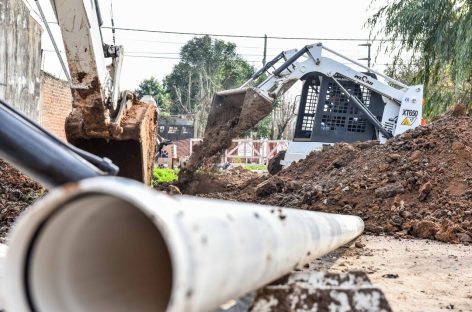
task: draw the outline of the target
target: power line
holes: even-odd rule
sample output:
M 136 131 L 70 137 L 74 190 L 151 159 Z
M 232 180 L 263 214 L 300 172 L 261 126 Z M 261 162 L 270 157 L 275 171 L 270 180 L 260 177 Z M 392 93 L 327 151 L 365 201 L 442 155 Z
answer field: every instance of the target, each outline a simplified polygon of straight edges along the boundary
M 122 27 L 114 27 L 115 30 L 127 31 L 142 32 L 152 33 L 171 34 L 181 35 L 202 36 L 220 37 L 239 38 L 260 39 L 264 39 L 266 36 L 246 35 L 224 34 L 208 33 L 186 32 L 169 31 L 149 29 L 134 28 Z M 367 41 L 374 42 L 395 41 L 400 42 L 404 40 L 399 39 L 377 38 L 339 38 L 307 37 L 299 37 L 277 36 L 267 36 L 268 39 L 285 40 L 301 40 L 324 41 L 361 41 L 365 42 Z M 101 26 L 101 28 L 113 30 L 113 26 Z M 54 21 L 48 21 L 48 23 L 55 24 L 59 24 Z
M 146 51 L 126 51 L 127 54 L 142 54 L 161 55 L 180 55 L 180 52 L 164 52 Z M 263 57 L 263 54 L 250 54 L 242 53 L 237 55 L 244 56 L 248 56 Z M 276 55 L 274 54 L 272 55 L 266 55 L 270 57 L 275 57 Z
M 135 51 L 137 52 L 129 52 L 125 53 L 125 57 L 137 58 L 156 59 L 180 60 L 182 58 L 178 57 L 172 57 L 153 55 L 131 55 L 127 53 L 144 53 L 148 54 L 153 52 L 139 52 Z M 392 63 L 377 63 L 373 65 L 376 66 L 384 66 L 395 65 Z M 252 63 L 260 63 L 263 61 L 259 60 L 245 60 Z M 56 52 L 54 50 L 50 50 L 44 49 L 43 52 L 48 52 L 52 53 Z M 64 50 L 59 52 L 64 53 Z M 345 64 L 352 64 L 350 63 L 342 63 Z M 244 54 L 240 56 L 246 56 Z
M 225 34 L 208 33 L 186 32 L 169 31 L 148 29 L 120 27 L 104 26 L 100 28 L 112 30 L 113 29 L 123 31 L 141 32 L 150 33 L 171 34 L 180 35 L 201 36 L 222 37 L 237 38 L 260 39 L 264 39 L 266 36 L 247 35 Z M 399 42 L 404 40 L 399 39 L 377 38 L 334 38 L 312 37 L 299 37 L 277 36 L 267 36 L 267 39 L 284 40 L 300 40 L 323 41 L 353 41 L 372 42 L 395 41 Z M 55 24 L 59 24 L 56 22 L 52 21 L 47 23 Z M 249 48 L 259 48 L 257 47 L 246 47 Z
M 181 58 L 179 57 L 164 57 L 158 56 L 140 55 L 130 55 L 125 53 L 125 58 L 128 57 L 135 58 L 154 59 L 160 59 L 177 60 L 181 60 Z M 245 60 L 246 62 L 251 63 L 259 63 L 262 61 L 258 60 Z
M 182 59 L 179 57 L 173 57 L 157 56 L 139 55 L 132 55 L 125 53 L 125 57 L 139 58 L 156 59 L 165 59 L 178 60 Z
M 125 31 L 141 32 L 154 33 L 169 34 L 182 35 L 205 36 L 220 37 L 241 38 L 260 39 L 264 39 L 264 36 L 246 35 L 224 34 L 206 33 L 186 32 L 168 31 L 147 29 L 131 28 L 119 27 L 115 27 L 116 30 Z M 289 40 L 302 40 L 325 41 L 383 41 L 400 41 L 402 40 L 388 39 L 383 39 L 375 38 L 377 39 L 359 38 L 325 38 L 303 37 L 295 37 L 273 36 L 267 36 L 268 39 Z M 102 26 L 102 28 L 106 29 L 110 29 L 113 27 L 107 26 Z
M 126 54 L 143 54 L 160 55 L 180 55 L 180 53 L 178 52 L 162 52 L 144 51 L 126 51 Z
M 142 51 L 127 51 L 126 53 L 125 51 L 125 56 L 134 57 L 156 58 L 167 59 L 180 59 L 180 57 L 175 57 L 161 56 L 164 55 L 180 55 L 180 53 L 176 52 L 162 52 Z M 262 55 L 260 54 L 237 54 L 243 57 L 262 57 Z M 55 52 L 54 50 L 44 49 L 42 50 L 45 52 L 51 52 L 49 53 Z M 144 55 L 134 55 L 136 54 L 146 54 Z M 60 51 L 60 53 L 65 53 L 64 51 Z M 274 55 L 268 55 L 271 56 L 276 56 Z
M 169 44 L 179 45 L 183 46 L 189 42 L 180 42 L 164 41 L 158 40 L 142 39 L 138 39 L 130 37 L 123 37 L 123 36 L 120 38 L 124 38 L 128 41 L 141 42 L 152 42 L 156 43 Z M 264 46 L 245 46 L 237 45 L 237 48 L 250 49 L 258 49 L 262 50 Z M 287 48 L 285 47 L 269 47 L 266 49 L 271 50 L 282 50 Z

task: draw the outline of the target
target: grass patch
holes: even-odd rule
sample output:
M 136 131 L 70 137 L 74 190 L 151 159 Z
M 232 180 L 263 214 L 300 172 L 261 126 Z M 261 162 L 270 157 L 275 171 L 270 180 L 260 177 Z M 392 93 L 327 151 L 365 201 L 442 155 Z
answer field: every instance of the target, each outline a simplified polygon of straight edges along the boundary
M 176 170 L 167 168 L 154 168 L 153 171 L 153 176 L 152 181 L 153 185 L 164 182 L 172 182 L 177 180 L 178 178 L 178 174 L 179 170 L 177 168 Z
M 267 166 L 263 164 L 248 164 L 246 165 L 242 165 L 242 168 L 246 170 L 256 171 L 265 171 L 267 170 Z

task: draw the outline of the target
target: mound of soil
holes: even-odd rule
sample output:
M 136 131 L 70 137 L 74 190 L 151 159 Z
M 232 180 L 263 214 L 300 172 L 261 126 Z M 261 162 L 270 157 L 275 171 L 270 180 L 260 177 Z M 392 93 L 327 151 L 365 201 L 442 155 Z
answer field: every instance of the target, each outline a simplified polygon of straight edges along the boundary
M 43 189 L 40 185 L 24 175 L 1 160 L 0 161 L 0 239 L 0 243 L 5 243 L 6 236 L 12 224 L 15 220 L 17 216 L 37 198 L 43 193 Z
M 435 239 L 441 241 L 455 243 L 460 242 L 472 244 L 472 119 L 457 109 L 439 118 L 428 125 L 407 132 L 381 145 L 374 141 L 349 144 L 342 143 L 311 154 L 305 159 L 294 164 L 274 176 L 260 176 L 227 191 L 203 195 L 207 197 L 234 200 L 328 212 L 359 215 L 365 222 L 367 233 L 394 235 L 398 237 L 407 236 Z

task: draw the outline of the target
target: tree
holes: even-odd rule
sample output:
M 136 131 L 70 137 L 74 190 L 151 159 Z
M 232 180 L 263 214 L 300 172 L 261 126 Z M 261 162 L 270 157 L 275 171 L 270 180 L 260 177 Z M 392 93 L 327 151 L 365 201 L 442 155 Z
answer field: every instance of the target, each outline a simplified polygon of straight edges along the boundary
M 447 106 L 445 103 L 454 103 L 455 99 L 454 94 L 454 85 L 448 72 L 447 73 L 447 67 L 440 71 L 440 73 L 434 83 L 430 83 L 428 86 L 427 99 L 424 106 L 425 119 L 429 120 L 443 112 Z M 399 81 L 401 81 L 409 85 L 421 84 L 424 70 L 424 62 L 417 58 L 412 58 L 407 62 L 402 59 L 396 59 L 394 63 L 386 67 L 385 74 Z
M 213 39 L 207 35 L 203 37 L 195 37 L 184 45 L 181 50 L 180 55 L 181 60 L 173 69 L 171 73 L 165 78 L 164 83 L 166 90 L 170 95 L 173 104 L 171 108 L 171 113 L 176 114 L 194 114 L 197 121 L 198 131 L 201 135 L 205 127 L 206 118 L 210 109 L 212 98 L 214 93 L 221 90 L 231 89 L 239 86 L 247 79 L 251 76 L 255 69 L 237 54 L 235 44 L 221 40 Z
M 292 129 L 288 129 L 296 115 L 295 109 L 296 101 L 287 95 L 284 95 L 278 98 L 274 104 L 273 113 L 272 111 L 273 133 L 272 138 L 279 140 L 284 138 L 287 139 L 292 139 L 287 135 L 287 131 Z
M 272 124 L 273 126 L 272 117 L 270 113 L 268 116 L 267 116 L 263 119 L 252 129 L 247 132 L 246 137 L 250 137 L 254 139 L 260 139 L 267 138 L 271 139 L 273 136 L 273 129 Z
M 170 110 L 171 103 L 171 99 L 169 95 L 158 80 L 154 77 L 152 77 L 143 80 L 135 91 L 139 97 L 137 98 L 142 98 L 143 96 L 148 95 L 152 96 L 156 102 L 161 112 L 168 113 Z
M 387 51 L 396 51 L 397 60 L 404 50 L 411 52 L 413 56 L 421 60 L 419 64 L 415 79 L 424 82 L 426 100 L 429 104 L 427 113 L 433 115 L 444 111 L 447 107 L 455 102 L 461 102 L 471 108 L 472 103 L 472 0 L 395 0 L 383 6 L 367 20 L 367 24 L 371 29 L 374 36 L 381 35 L 387 39 L 382 41 L 387 47 Z M 438 86 L 446 87 L 440 90 Z
M 272 112 L 258 123 L 255 127 L 247 132 L 246 135 L 255 139 L 265 138 L 277 140 L 284 139 L 291 139 L 291 131 L 290 126 L 296 115 L 295 108 L 296 101 L 286 95 L 283 95 L 274 101 Z

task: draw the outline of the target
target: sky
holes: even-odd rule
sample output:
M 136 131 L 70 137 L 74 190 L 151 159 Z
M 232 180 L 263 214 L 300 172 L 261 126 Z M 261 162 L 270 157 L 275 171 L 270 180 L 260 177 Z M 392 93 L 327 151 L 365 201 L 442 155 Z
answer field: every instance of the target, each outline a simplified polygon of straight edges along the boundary
M 303 37 L 318 39 L 368 39 L 370 30 L 363 26 L 370 14 L 387 0 L 377 0 L 372 4 L 372 0 L 300 0 L 296 1 L 254 0 L 223 1 L 211 0 L 175 0 L 169 1 L 135 0 L 131 1 L 115 0 L 98 0 L 105 26 L 111 26 L 111 5 L 113 5 L 113 14 L 116 27 L 165 31 L 258 36 Z M 135 89 L 142 80 L 153 76 L 161 80 L 172 71 L 173 66 L 178 63 L 180 48 L 194 36 L 188 35 L 122 31 L 117 29 L 116 43 L 124 46 L 126 55 L 124 61 L 121 80 L 122 89 Z M 326 46 L 353 59 L 367 57 L 367 48 L 359 46 L 363 41 L 333 40 L 292 40 L 268 39 L 268 59 L 282 51 L 297 48 L 316 42 L 321 42 Z M 219 37 L 217 38 L 235 43 L 239 54 L 257 68 L 262 67 L 263 38 L 241 38 Z M 42 40 L 44 55 L 42 68 L 53 75 L 66 79 L 46 31 L 44 30 Z M 390 61 L 389 55 L 377 54 L 377 47 L 374 43 L 371 54 L 378 57 L 373 67 L 382 72 Z M 56 21 L 49 0 L 39 0 L 48 21 Z M 64 48 L 58 25 L 51 23 L 50 27 L 61 52 Z M 112 43 L 111 29 L 103 29 L 104 42 Z M 34 0 L 24 0 L 30 3 L 34 16 L 38 17 L 38 10 Z

